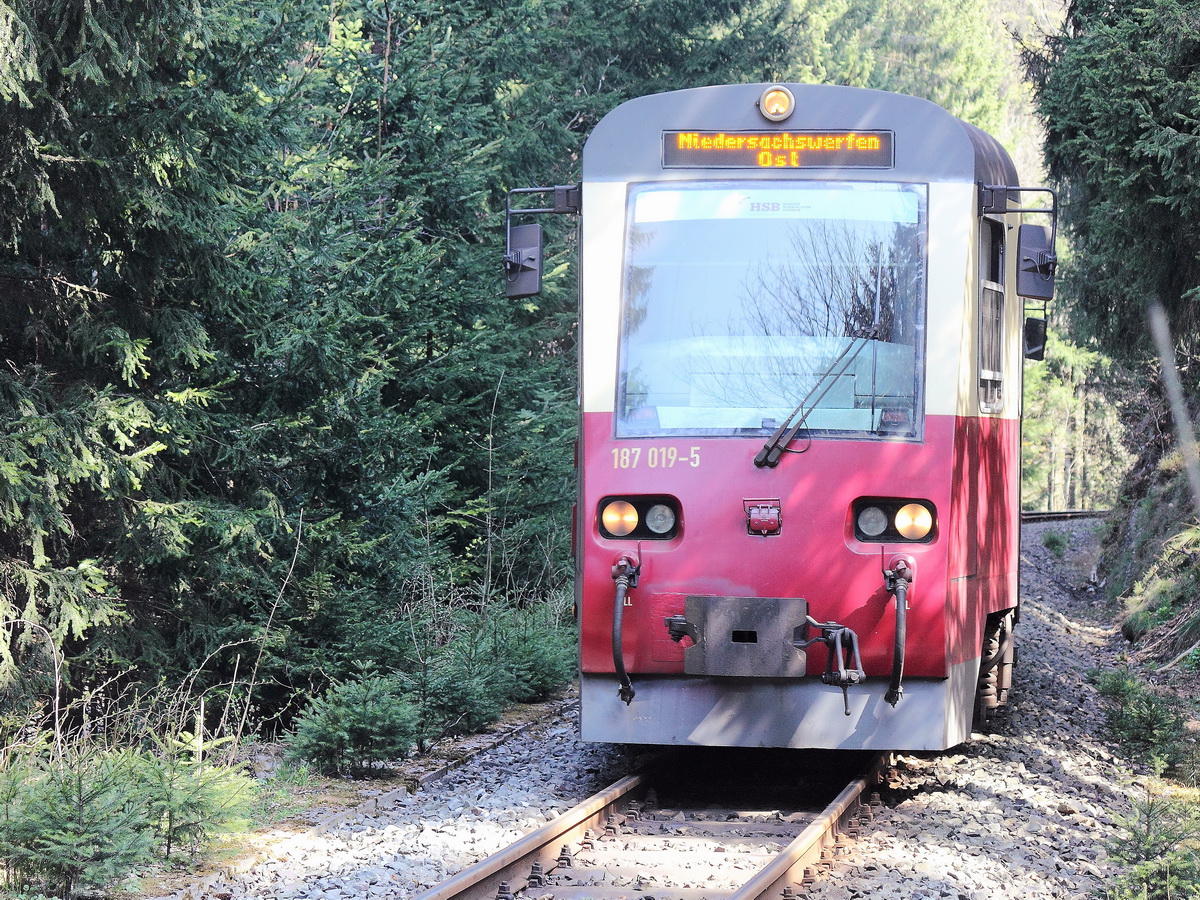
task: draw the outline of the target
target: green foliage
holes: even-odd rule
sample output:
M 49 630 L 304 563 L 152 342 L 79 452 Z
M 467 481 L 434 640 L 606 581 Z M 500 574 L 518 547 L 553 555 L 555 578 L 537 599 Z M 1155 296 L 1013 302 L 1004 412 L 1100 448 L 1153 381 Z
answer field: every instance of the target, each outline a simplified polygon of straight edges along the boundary
M 352 675 L 363 657 L 384 671 L 413 664 L 406 612 L 415 571 L 429 569 L 442 585 L 472 585 L 483 606 L 535 591 L 547 597 L 567 579 L 574 379 L 574 306 L 569 279 L 555 274 L 542 298 L 517 304 L 498 298 L 502 195 L 508 185 L 572 180 L 587 126 L 628 96 L 690 84 L 767 77 L 784 57 L 779 4 L 677 0 L 647 6 L 606 0 L 577 3 L 480 2 L 229 3 L 213 0 L 159 4 L 100 2 L 73 19 L 70 3 L 16 4 L 0 21 L 14 48 L 0 75 L 2 187 L 0 277 L 13 299 L 0 327 L 7 366 L 0 378 L 0 555 L 1 617 L 45 623 L 59 646 L 87 649 L 71 663 L 83 681 L 130 668 L 147 681 L 195 676 L 215 697 L 289 720 L 298 696 Z M 28 654 L 29 643 L 11 622 L 0 646 L 0 668 L 12 673 Z M 555 266 L 567 272 L 572 241 L 564 230 Z M 472 662 L 480 697 L 493 678 Z
M 573 629 L 565 625 L 563 603 L 538 602 L 507 606 L 496 605 L 483 614 L 476 610 L 461 596 L 449 591 L 436 605 L 431 596 L 408 610 L 414 642 L 409 662 L 400 676 L 421 712 L 421 741 L 480 730 L 498 719 L 507 703 L 544 700 L 571 680 L 576 668 L 576 636 Z
M 912 0 L 796 0 L 792 10 L 798 24 L 789 75 L 799 81 L 844 84 L 893 91 L 927 98 L 956 115 L 996 135 L 1006 138 L 1006 112 L 1024 99 L 1003 55 L 996 50 L 1006 42 L 999 19 L 984 0 L 916 2 Z
M 1142 572 L 1123 597 L 1125 608 L 1121 629 L 1128 640 L 1138 641 L 1155 628 L 1168 627 L 1155 636 L 1155 653 L 1160 656 L 1185 652 L 1200 640 L 1200 611 L 1196 608 L 1195 599 L 1200 590 L 1200 525 L 1177 526 L 1154 552 L 1144 552 L 1142 556 Z
M 1062 559 L 1069 544 L 1069 536 L 1063 532 L 1055 530 L 1048 530 L 1042 536 L 1042 544 L 1048 550 L 1058 559 Z
M 197 852 L 214 834 L 241 826 L 239 813 L 252 793 L 248 779 L 231 768 L 199 763 L 180 765 L 177 752 L 139 753 L 128 750 L 115 751 L 81 744 L 61 758 L 23 752 L 9 759 L 0 773 L 0 850 L 6 883 L 11 887 L 37 886 L 68 899 L 81 889 L 108 886 L 151 860 L 156 845 L 166 856 L 183 844 Z
M 452 645 L 439 661 L 424 695 L 423 711 L 427 730 L 439 736 L 469 734 L 482 730 L 499 719 L 509 692 L 509 679 L 511 675 L 492 654 L 484 649 L 485 643 L 474 643 L 470 640 Z
M 74 642 L 106 623 L 120 627 L 161 613 L 180 582 L 149 577 L 146 569 L 164 554 L 160 534 L 177 557 L 188 544 L 185 528 L 197 519 L 195 505 L 162 475 L 172 452 L 185 452 L 195 429 L 186 424 L 209 398 L 207 383 L 191 381 L 214 354 L 204 323 L 216 312 L 212 293 L 228 272 L 228 164 L 245 145 L 238 106 L 225 92 L 262 70 L 249 63 L 230 81 L 213 70 L 213 51 L 228 52 L 221 15 L 204 15 L 194 2 L 98 2 L 85 5 L 54 1 L 6 6 L 3 24 L 17 35 L 15 64 L 1 70 L 0 277 L 6 305 L 0 324 L 0 343 L 6 362 L 0 381 L 0 440 L 4 469 L 0 492 L 0 566 L 6 639 L 0 642 L 0 680 L 10 675 L 29 644 L 16 636 L 40 623 L 59 644 Z M 201 95 L 196 80 L 208 78 L 213 92 Z
M 1105 669 L 1095 674 L 1098 691 L 1106 701 L 1106 727 L 1111 737 L 1136 759 L 1160 771 L 1178 764 L 1183 759 L 1186 716 L 1173 702 L 1155 693 L 1126 668 Z
M 1154 576 L 1148 576 L 1139 580 L 1135 585 L 1133 594 L 1126 599 L 1121 624 L 1122 635 L 1128 640 L 1136 642 L 1145 636 L 1155 628 L 1163 625 L 1171 618 L 1173 602 L 1176 594 L 1176 585 L 1173 579 L 1166 579 Z
M 159 691 L 150 696 L 127 698 L 120 707 L 94 697 L 76 704 L 64 717 L 83 725 L 81 732 L 39 731 L 36 718 L 30 718 L 0 756 L 0 875 L 8 889 L 48 891 L 65 898 L 84 890 L 111 887 L 139 867 L 184 849 L 194 854 L 204 849 L 214 836 L 243 828 L 245 813 L 254 797 L 254 783 L 231 761 L 219 762 L 212 751 L 231 743 L 231 738 L 202 739 L 179 729 L 180 710 L 196 706 L 177 694 Z
M 1144 797 L 1133 799 L 1133 813 L 1124 823 L 1126 832 L 1110 846 L 1114 859 L 1123 864 L 1123 871 L 1106 886 L 1106 896 L 1115 900 L 1168 900 L 1173 897 L 1193 897 L 1200 893 L 1200 808 L 1194 803 L 1157 793 L 1148 787 Z
M 245 829 L 247 822 L 245 816 L 255 798 L 254 782 L 235 767 L 216 764 L 207 757 L 212 749 L 229 740 L 205 741 L 200 737 L 184 732 L 165 739 L 152 735 L 154 750 L 140 754 L 137 770 L 138 789 L 144 799 L 149 821 L 154 825 L 156 838 L 163 857 L 170 857 L 177 849 L 195 853 L 205 848 L 217 834 Z
M 406 700 L 396 680 L 376 676 L 336 684 L 321 696 L 315 698 L 298 718 L 295 732 L 289 739 L 289 752 L 293 757 L 310 763 L 324 773 L 333 775 L 346 774 L 359 776 L 405 758 L 416 740 L 419 715 L 417 708 Z
M 508 670 L 510 687 L 506 699 L 521 702 L 539 702 L 547 699 L 569 682 L 574 676 L 577 664 L 577 634 L 575 629 L 563 626 L 561 613 L 548 603 L 526 609 L 509 611 L 498 626 L 499 638 L 496 654 Z
M 1200 674 L 1200 645 L 1191 649 L 1187 654 L 1182 664 L 1184 670 L 1194 676 Z
M 1132 462 L 1127 433 L 1120 416 L 1121 407 L 1134 403 L 1128 380 L 1111 360 L 1095 351 L 1077 345 L 1051 331 L 1051 351 L 1044 362 L 1025 365 L 1024 416 L 1022 427 L 1022 502 L 1026 509 L 1058 509 L 1105 508 L 1115 505 L 1124 476 Z
M 1064 28 L 1026 58 L 1035 83 L 1037 106 L 1047 128 L 1046 157 L 1050 172 L 1063 191 L 1063 218 L 1073 249 L 1066 271 L 1065 292 L 1078 322 L 1112 355 L 1140 361 L 1151 352 L 1145 321 L 1145 302 L 1156 298 L 1166 309 L 1180 345 L 1176 352 L 1183 358 L 1193 357 L 1200 324 L 1195 301 L 1200 280 L 1200 156 L 1195 151 L 1200 135 L 1195 113 L 1200 103 L 1200 74 L 1194 64 L 1200 45 L 1200 28 L 1190 4 L 1176 0 L 1077 0 L 1070 5 Z
M 59 760 L 30 755 L 10 759 L 0 773 L 0 856 L 3 860 L 7 885 L 21 889 L 39 887 L 67 900 L 81 889 L 101 887 L 120 878 L 151 858 L 152 832 L 137 786 L 135 753 L 128 751 L 90 751 L 74 752 Z

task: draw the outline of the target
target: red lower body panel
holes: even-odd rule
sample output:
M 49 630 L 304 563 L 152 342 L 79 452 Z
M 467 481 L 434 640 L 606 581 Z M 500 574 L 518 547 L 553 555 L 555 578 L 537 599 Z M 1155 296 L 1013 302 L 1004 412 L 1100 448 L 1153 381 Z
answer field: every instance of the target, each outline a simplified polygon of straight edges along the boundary
M 621 658 L 634 683 L 653 681 L 654 712 L 643 707 L 641 725 L 624 727 L 619 707 L 592 720 L 599 724 L 584 733 L 588 739 L 679 743 L 666 723 L 655 725 L 679 700 L 702 732 L 722 689 L 764 702 L 780 690 L 795 710 L 806 706 L 797 691 L 818 689 L 827 661 L 823 644 L 805 649 L 799 677 L 794 659 L 784 671 L 766 666 L 770 690 L 750 689 L 753 674 L 714 679 L 685 674 L 685 651 L 692 640 L 673 641 L 663 619 L 686 616 L 688 597 L 719 598 L 695 602 L 719 605 L 741 598 L 779 598 L 783 615 L 845 625 L 857 635 L 867 682 L 886 686 L 894 665 L 896 599 L 886 590 L 882 570 L 901 554 L 913 562 L 916 574 L 908 595 L 904 671 L 906 679 L 933 685 L 951 681 L 956 685 L 951 699 L 927 693 L 923 714 L 960 707 L 972 665 L 977 669 L 986 614 L 1016 605 L 1018 423 L 1010 420 L 927 417 L 923 442 L 818 440 L 795 443 L 775 469 L 752 465 L 762 440 L 741 438 L 644 438 L 614 441 L 610 414 L 585 414 L 581 434 L 581 491 L 578 515 L 578 581 L 585 724 L 601 683 L 613 680 L 614 563 L 625 554 L 640 561 L 639 577 L 621 609 Z M 929 543 L 868 543 L 855 539 L 850 507 L 861 496 L 930 500 L 937 511 L 936 532 Z M 621 540 L 602 537 L 596 518 L 603 498 L 666 495 L 678 502 L 681 527 L 672 540 Z M 780 533 L 767 536 L 748 532 L 747 499 L 779 501 Z M 757 740 L 769 744 L 785 732 L 791 736 L 781 746 L 844 746 L 842 737 L 805 739 L 802 728 L 785 727 Z M 904 746 L 934 746 L 963 729 L 943 729 L 937 738 L 904 737 Z M 874 746 L 889 746 L 889 729 L 874 729 Z M 900 723 L 904 700 L 890 717 Z M 740 743 L 727 734 L 712 742 Z M 689 690 L 708 699 L 687 700 Z

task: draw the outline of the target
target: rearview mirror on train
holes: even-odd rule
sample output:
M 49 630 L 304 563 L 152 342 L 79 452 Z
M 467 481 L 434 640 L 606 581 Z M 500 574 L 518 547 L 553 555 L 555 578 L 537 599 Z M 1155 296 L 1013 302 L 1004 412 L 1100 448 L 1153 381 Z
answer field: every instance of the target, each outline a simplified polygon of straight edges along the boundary
M 504 261 L 507 275 L 506 288 L 506 296 L 510 298 L 522 298 L 539 294 L 541 290 L 542 266 L 544 246 L 544 239 L 542 226 L 538 224 L 527 224 L 510 227 L 508 236 L 509 244 Z
M 1052 300 L 1054 292 L 1056 257 L 1051 241 L 1051 229 L 1042 225 L 1021 224 L 1018 231 L 1017 294 L 1025 298 L 1039 300 Z

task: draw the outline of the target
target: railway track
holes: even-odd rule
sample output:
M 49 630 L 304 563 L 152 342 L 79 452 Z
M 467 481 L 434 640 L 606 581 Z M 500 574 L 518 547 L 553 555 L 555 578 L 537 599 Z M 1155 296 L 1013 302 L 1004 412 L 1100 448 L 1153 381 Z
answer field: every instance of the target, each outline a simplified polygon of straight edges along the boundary
M 1054 510 L 1050 511 L 1022 511 L 1020 520 L 1024 523 L 1054 521 L 1065 521 L 1070 520 L 1102 517 L 1108 514 L 1110 510 Z
M 887 763 L 885 755 L 859 754 L 851 776 L 844 759 L 818 754 L 797 755 L 762 754 L 763 763 L 746 761 L 742 750 L 741 773 L 729 773 L 728 753 L 672 753 L 651 763 L 642 772 L 625 777 L 509 847 L 412 899 L 419 900 L 566 900 L 746 900 L 795 896 L 859 829 L 872 810 L 864 795 Z

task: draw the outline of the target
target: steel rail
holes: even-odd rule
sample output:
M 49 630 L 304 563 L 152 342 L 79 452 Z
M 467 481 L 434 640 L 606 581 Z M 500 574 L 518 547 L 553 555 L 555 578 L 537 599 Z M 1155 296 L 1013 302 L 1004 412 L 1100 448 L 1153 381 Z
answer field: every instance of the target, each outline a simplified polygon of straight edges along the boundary
M 825 809 L 818 818 L 811 823 L 765 867 L 748 880 L 729 900 L 757 900 L 761 898 L 779 898 L 788 885 L 804 883 L 805 868 L 817 866 L 822 861 L 824 851 L 836 843 L 837 837 L 862 804 L 862 796 L 880 780 L 883 771 L 891 762 L 890 754 L 881 754 L 875 758 L 865 773 L 848 784 Z
M 510 882 L 515 890 L 518 882 L 524 883 L 526 873 L 533 862 L 540 862 L 548 868 L 556 859 L 559 845 L 581 837 L 587 829 L 602 829 L 611 811 L 621 802 L 638 798 L 649 787 L 645 774 L 635 774 L 622 779 L 504 849 L 469 867 L 444 882 L 414 896 L 410 900 L 495 900 L 500 882 Z
M 442 883 L 414 896 L 410 900 L 493 900 L 519 894 L 528 885 L 528 875 L 534 863 L 540 863 L 547 873 L 555 867 L 562 847 L 583 836 L 589 828 L 599 833 L 620 805 L 644 796 L 653 784 L 650 775 L 636 774 L 624 778 L 506 848 L 466 869 Z M 884 768 L 890 763 L 890 755 L 882 754 L 873 758 L 865 773 L 851 781 L 819 815 L 762 869 L 735 891 L 724 893 L 728 900 L 756 900 L 760 898 L 778 898 L 786 885 L 804 883 L 805 869 L 819 864 L 827 847 L 832 847 L 862 803 L 862 795 L 878 781 Z M 672 889 L 666 888 L 654 893 L 669 895 Z
M 1110 511 L 1105 509 L 1097 510 L 1089 510 L 1077 509 L 1075 510 L 1028 511 L 1022 511 L 1020 515 L 1022 522 L 1057 521 L 1090 518 L 1098 518 L 1108 515 Z

